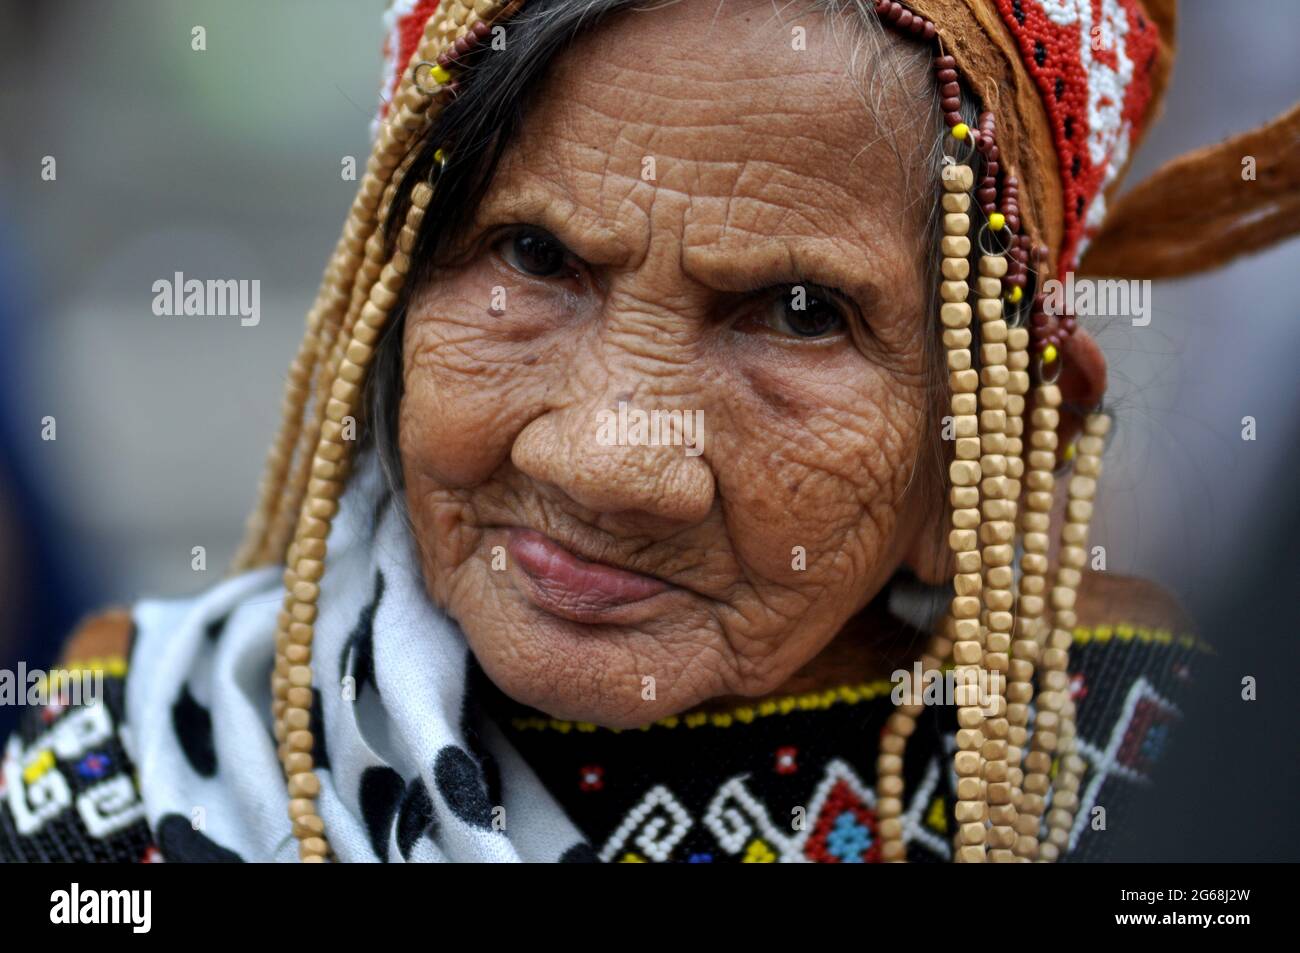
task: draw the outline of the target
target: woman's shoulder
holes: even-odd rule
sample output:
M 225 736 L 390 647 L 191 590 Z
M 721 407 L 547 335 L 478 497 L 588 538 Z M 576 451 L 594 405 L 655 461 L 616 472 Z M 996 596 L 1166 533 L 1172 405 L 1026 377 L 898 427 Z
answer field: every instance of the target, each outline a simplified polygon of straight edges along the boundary
M 126 674 L 134 626 L 128 611 L 115 608 L 88 618 L 72 633 L 56 666 L 48 672 L 31 672 L 21 687 L 24 710 L 17 728 L 5 744 L 0 784 L 0 862 L 68 861 L 149 861 L 159 859 L 146 822 L 124 725 Z
M 1089 628 L 1110 625 L 1132 625 L 1154 630 L 1166 630 L 1184 635 L 1191 634 L 1194 627 L 1188 614 L 1176 596 L 1159 584 L 1143 578 L 1104 571 L 1089 571 L 1084 573 L 1078 589 L 1076 611 L 1079 627 Z

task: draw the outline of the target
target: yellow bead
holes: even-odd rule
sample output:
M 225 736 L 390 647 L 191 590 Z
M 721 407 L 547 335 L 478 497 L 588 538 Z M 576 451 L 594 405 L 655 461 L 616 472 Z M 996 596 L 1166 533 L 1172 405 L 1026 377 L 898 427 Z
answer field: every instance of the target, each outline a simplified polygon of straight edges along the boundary
M 1008 296 L 1008 298 L 1012 303 L 1016 303 L 1020 301 L 1023 295 L 1023 290 L 1018 286 L 1014 286 Z
M 1042 356 L 1045 364 L 1049 364 L 1054 363 L 1057 359 L 1058 355 L 1056 347 L 1050 343 L 1044 350 Z
M 990 227 L 995 231 L 1001 231 L 1005 226 L 1005 216 L 999 212 L 994 212 L 989 217 L 988 222 Z
M 952 128 L 951 133 L 953 137 L 959 140 L 965 139 L 969 131 L 969 127 L 964 123 L 958 123 Z
M 1072 442 L 1064 449 L 1063 457 L 1066 462 L 1072 461 L 1077 453 L 1076 444 Z
M 44 748 L 24 769 L 21 775 L 25 784 L 33 784 L 54 767 L 55 763 L 55 757 L 52 751 Z
M 450 72 L 438 64 L 434 64 L 431 69 L 430 74 L 435 81 L 440 85 L 445 85 L 451 78 Z
M 445 154 L 443 148 L 439 148 L 435 151 L 434 158 L 435 162 L 440 164 L 444 162 L 445 158 Z

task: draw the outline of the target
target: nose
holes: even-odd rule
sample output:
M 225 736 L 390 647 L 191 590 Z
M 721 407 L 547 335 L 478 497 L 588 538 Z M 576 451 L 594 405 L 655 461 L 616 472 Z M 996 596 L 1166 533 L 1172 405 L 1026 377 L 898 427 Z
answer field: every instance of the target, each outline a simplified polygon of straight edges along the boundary
M 531 478 L 555 486 L 580 505 L 596 513 L 628 515 L 673 524 L 694 524 L 704 520 L 712 506 L 716 485 L 705 452 L 704 411 L 700 408 L 654 406 L 652 397 L 636 401 L 632 392 L 605 391 L 596 399 L 552 411 L 532 421 L 518 436 L 512 448 L 512 463 Z

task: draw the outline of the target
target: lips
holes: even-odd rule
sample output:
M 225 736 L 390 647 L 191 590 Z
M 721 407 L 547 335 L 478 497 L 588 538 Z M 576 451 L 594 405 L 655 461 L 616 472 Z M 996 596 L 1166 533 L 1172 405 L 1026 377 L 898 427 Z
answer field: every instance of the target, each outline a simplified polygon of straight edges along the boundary
M 524 578 L 526 595 L 541 608 L 561 617 L 580 622 L 603 622 L 632 621 L 630 614 L 640 615 L 637 605 L 669 590 L 669 585 L 655 578 L 579 558 L 545 535 L 530 529 L 512 528 L 508 535 L 508 553 Z

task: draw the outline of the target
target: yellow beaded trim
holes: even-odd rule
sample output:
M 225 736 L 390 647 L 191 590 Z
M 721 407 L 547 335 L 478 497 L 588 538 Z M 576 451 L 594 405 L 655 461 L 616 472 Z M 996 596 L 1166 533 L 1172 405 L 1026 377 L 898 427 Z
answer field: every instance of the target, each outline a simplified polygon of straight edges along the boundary
M 881 679 L 873 681 L 834 687 L 822 691 L 781 696 L 722 712 L 693 711 L 660 719 L 646 725 L 633 728 L 608 728 L 594 723 L 538 717 L 510 718 L 511 727 L 523 731 L 554 731 L 562 734 L 606 732 L 614 733 L 643 732 L 656 728 L 672 729 L 705 727 L 728 728 L 740 724 L 749 724 L 760 718 L 785 715 L 795 712 L 826 710 L 839 705 L 853 705 L 890 695 L 893 687 L 892 680 Z M 1151 643 L 1191 648 L 1206 654 L 1215 654 L 1213 647 L 1191 634 L 1176 635 L 1166 629 L 1155 629 L 1124 623 L 1077 628 L 1073 630 L 1074 643 L 1081 645 L 1091 642 L 1104 643 L 1111 641 Z M 950 663 L 942 666 L 941 671 L 948 671 L 953 667 Z
M 119 655 L 109 657 L 93 657 L 62 665 L 47 672 L 36 675 L 37 683 L 43 688 L 48 680 L 56 685 L 77 675 L 101 673 L 108 676 L 120 678 L 125 677 L 128 666 L 127 660 Z
M 1125 623 L 1110 625 L 1099 625 L 1091 627 L 1075 627 L 1072 634 L 1074 643 L 1081 645 L 1091 642 L 1105 643 L 1115 639 L 1124 642 L 1134 641 L 1164 645 L 1176 645 L 1181 648 L 1190 648 L 1205 654 L 1214 655 L 1218 653 L 1211 644 L 1190 633 L 1176 635 L 1169 629 L 1157 629 Z

